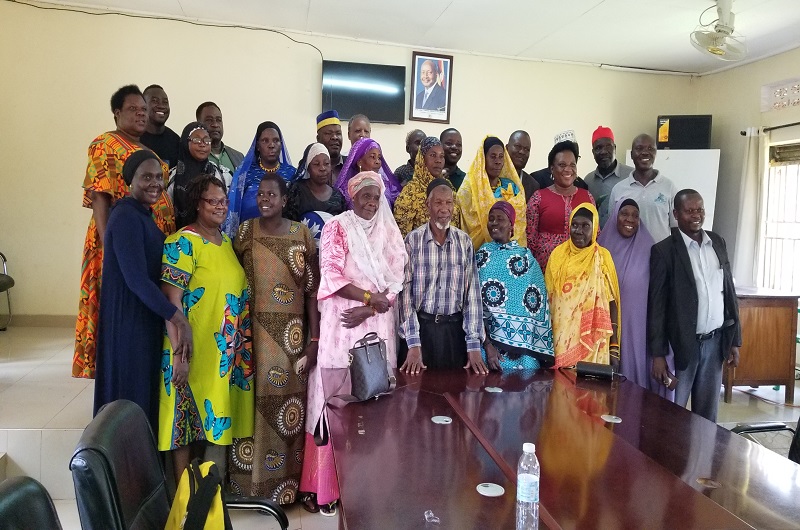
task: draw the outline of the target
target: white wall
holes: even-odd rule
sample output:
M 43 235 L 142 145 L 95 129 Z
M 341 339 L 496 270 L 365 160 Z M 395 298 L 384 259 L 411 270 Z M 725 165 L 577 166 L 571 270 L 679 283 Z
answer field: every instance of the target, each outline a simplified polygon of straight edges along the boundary
M 172 114 L 168 124 L 178 132 L 192 118 L 196 104 L 211 98 L 222 107 L 226 126 L 225 142 L 243 151 L 248 147 L 257 124 L 270 118 L 281 126 L 295 162 L 315 134 L 314 116 L 320 111 L 321 60 L 317 51 L 270 32 L 194 26 L 177 22 L 37 10 L 17 4 L 0 3 L 0 66 L 0 95 L 6 128 L 0 135 L 0 249 L 8 255 L 17 284 L 13 292 L 16 313 L 28 315 L 72 315 L 76 312 L 82 245 L 91 211 L 81 208 L 81 186 L 86 166 L 86 147 L 97 134 L 114 127 L 108 103 L 111 93 L 124 83 L 163 84 L 171 98 Z M 698 106 L 698 94 L 716 82 L 673 76 L 622 72 L 583 66 L 518 61 L 455 53 L 451 124 L 462 131 L 466 148 L 462 167 L 466 168 L 487 132 L 506 137 L 519 127 L 532 133 L 534 147 L 529 169 L 544 167 L 554 133 L 575 128 L 584 154 L 579 170 L 582 175 L 594 166 L 589 149 L 591 132 L 600 124 L 613 127 L 622 151 L 638 132 L 654 132 L 657 114 L 707 112 L 715 114 L 714 147 L 736 149 L 717 128 L 742 126 L 714 96 L 704 96 Z M 320 48 L 326 59 L 406 65 L 410 76 L 411 48 L 297 35 Z M 416 127 L 436 136 L 445 126 L 411 121 L 402 126 L 374 125 L 373 135 L 383 146 L 390 165 L 396 167 L 405 161 L 404 138 L 407 131 Z M 740 105 L 749 97 L 723 82 L 725 94 Z M 727 180 L 721 176 L 720 190 L 728 195 Z M 732 174 L 734 162 L 722 162 Z
M 736 232 L 739 215 L 741 177 L 745 139 L 739 132 L 749 127 L 773 126 L 800 121 L 800 108 L 796 107 L 784 110 L 760 113 L 761 86 L 794 77 L 800 77 L 800 48 L 769 58 L 696 80 L 697 86 L 697 114 L 713 114 L 712 127 L 712 147 L 721 149 L 720 170 L 717 191 L 717 210 L 713 228 L 727 239 L 730 257 L 734 255 L 732 251 L 736 244 Z M 772 133 L 776 137 L 800 139 L 800 128 L 796 127 Z

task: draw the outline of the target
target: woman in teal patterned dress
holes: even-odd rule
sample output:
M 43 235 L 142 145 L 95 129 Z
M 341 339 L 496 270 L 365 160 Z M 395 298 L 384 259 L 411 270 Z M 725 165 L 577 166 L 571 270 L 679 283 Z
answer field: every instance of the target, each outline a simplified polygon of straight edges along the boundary
M 485 244 L 475 253 L 483 303 L 486 334 L 483 350 L 485 360 L 490 368 L 496 370 L 533 369 L 552 366 L 554 359 L 551 319 L 544 279 L 540 268 L 530 251 L 513 240 L 516 213 L 514 207 L 506 201 L 499 201 L 493 204 L 489 212 L 487 228 L 492 241 Z
M 162 289 L 173 304 L 185 312 L 193 331 L 192 355 L 174 355 L 171 345 L 176 337 L 174 327 L 168 323 L 161 363 L 163 377 L 160 382 L 160 401 L 158 442 L 159 450 L 172 451 L 176 482 L 192 458 L 203 457 L 225 467 L 225 450 L 234 439 L 253 435 L 254 409 L 254 368 L 251 352 L 251 329 L 246 276 L 233 250 L 231 240 L 219 230 L 227 215 L 227 198 L 223 183 L 211 175 L 199 175 L 188 185 L 187 193 L 190 216 L 188 225 L 166 239 L 162 263 Z

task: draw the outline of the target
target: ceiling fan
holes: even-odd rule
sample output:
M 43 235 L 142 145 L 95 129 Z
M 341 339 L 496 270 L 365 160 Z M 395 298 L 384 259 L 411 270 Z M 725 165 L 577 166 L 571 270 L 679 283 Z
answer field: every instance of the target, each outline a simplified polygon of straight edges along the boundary
M 716 0 L 716 6 L 718 18 L 712 22 L 701 26 L 689 35 L 692 45 L 703 53 L 725 61 L 737 61 L 746 57 L 747 51 L 743 36 L 734 33 L 734 23 L 735 15 L 731 12 L 732 0 Z M 713 31 L 707 28 L 713 24 Z

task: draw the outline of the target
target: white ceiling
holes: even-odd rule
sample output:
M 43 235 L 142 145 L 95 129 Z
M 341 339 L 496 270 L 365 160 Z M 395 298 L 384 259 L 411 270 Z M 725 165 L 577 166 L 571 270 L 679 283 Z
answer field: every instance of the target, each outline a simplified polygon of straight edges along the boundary
M 699 13 L 715 4 L 712 0 L 137 0 L 77 0 L 81 5 L 127 12 L 149 13 L 190 19 L 257 26 L 438 49 L 533 59 L 565 61 L 695 73 L 708 73 L 732 64 L 704 56 L 690 45 L 689 33 L 697 28 Z M 754 60 L 800 46 L 800 0 L 733 0 L 736 30 L 747 38 L 748 60 Z M 702 17 L 707 24 L 717 17 L 713 8 Z M 76 1 L 46 0 L 50 3 L 76 5 Z

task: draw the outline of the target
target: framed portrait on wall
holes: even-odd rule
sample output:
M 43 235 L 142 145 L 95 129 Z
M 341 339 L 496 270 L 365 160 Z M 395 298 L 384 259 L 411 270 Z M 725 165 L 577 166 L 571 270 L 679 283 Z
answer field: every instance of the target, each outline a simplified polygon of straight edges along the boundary
M 450 120 L 450 114 L 452 87 L 452 77 L 453 57 L 449 56 L 419 52 L 413 52 L 412 73 L 411 79 L 412 85 L 410 92 L 411 97 L 409 119 L 413 120 L 434 122 L 447 124 Z

